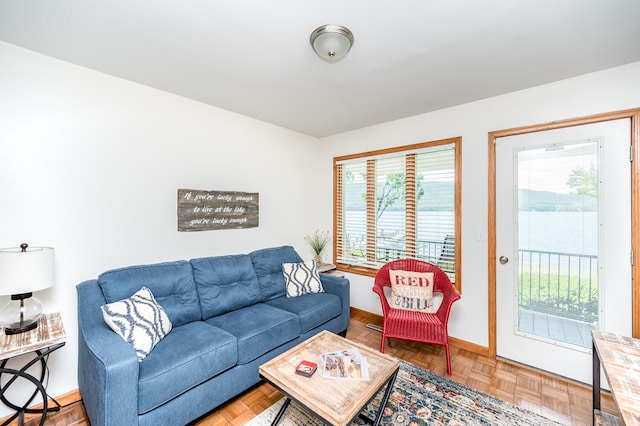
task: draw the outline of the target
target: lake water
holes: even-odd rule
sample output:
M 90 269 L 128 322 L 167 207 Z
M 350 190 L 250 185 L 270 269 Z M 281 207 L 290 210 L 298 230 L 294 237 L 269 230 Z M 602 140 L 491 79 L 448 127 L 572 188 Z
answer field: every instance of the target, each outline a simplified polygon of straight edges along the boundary
M 567 253 L 597 255 L 598 231 L 597 212 L 519 212 L 519 245 L 522 250 L 551 251 Z M 443 241 L 446 235 L 454 233 L 454 212 L 418 212 L 418 240 L 433 241 Z M 365 211 L 349 211 L 346 215 L 345 227 L 351 238 L 357 238 L 363 236 L 362 227 L 355 225 L 364 223 L 365 217 Z M 379 222 L 379 229 L 391 232 L 397 229 L 399 223 L 404 227 L 404 212 L 398 211 L 385 211 Z M 421 222 L 430 224 L 430 228 L 420 225 Z
M 598 218 L 596 212 L 519 212 L 519 248 L 526 250 L 552 251 L 565 253 L 597 255 L 598 243 Z
M 430 212 L 418 212 L 418 231 L 417 240 L 442 242 L 447 234 L 454 234 L 454 216 L 452 212 Z M 378 222 L 378 232 L 390 235 L 405 228 L 405 216 L 403 211 L 385 211 Z M 346 211 L 345 228 L 351 237 L 359 236 L 364 237 L 364 229 L 363 225 L 366 219 L 366 213 L 363 211 Z M 423 226 L 419 226 L 422 222 Z

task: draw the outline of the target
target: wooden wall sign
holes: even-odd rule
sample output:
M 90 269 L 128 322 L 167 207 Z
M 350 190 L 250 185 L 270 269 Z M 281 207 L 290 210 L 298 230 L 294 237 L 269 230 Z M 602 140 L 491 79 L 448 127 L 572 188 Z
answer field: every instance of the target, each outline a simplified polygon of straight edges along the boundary
M 196 231 L 229 229 L 252 228 L 258 226 L 259 210 L 259 200 L 258 193 L 218 191 L 209 191 L 186 189 L 178 189 L 178 231 Z

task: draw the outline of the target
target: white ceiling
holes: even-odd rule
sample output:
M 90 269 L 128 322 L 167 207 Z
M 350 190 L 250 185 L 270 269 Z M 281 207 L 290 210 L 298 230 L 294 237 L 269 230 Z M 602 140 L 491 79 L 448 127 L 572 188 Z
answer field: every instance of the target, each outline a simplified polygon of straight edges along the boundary
M 640 0 L 385 0 L 268 0 L 0 0 L 0 40 L 95 70 L 170 92 L 314 136 L 322 137 L 435 110 L 633 62 L 640 61 Z M 344 25 L 354 33 L 356 43 L 342 62 L 328 64 L 316 57 L 309 44 L 309 33 L 322 24 Z

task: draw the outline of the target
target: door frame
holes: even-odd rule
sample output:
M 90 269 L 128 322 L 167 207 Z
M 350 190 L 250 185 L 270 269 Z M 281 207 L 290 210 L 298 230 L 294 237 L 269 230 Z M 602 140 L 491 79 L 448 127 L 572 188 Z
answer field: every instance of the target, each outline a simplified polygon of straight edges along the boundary
M 640 247 L 640 108 L 632 109 L 594 115 L 534 125 L 488 132 L 488 296 L 489 356 L 495 358 L 497 354 L 496 269 L 496 163 L 495 141 L 497 138 L 537 132 L 627 118 L 631 121 L 631 223 L 632 265 L 631 269 L 632 289 L 632 337 L 636 338 L 640 337 L 640 284 L 636 278 L 640 276 L 640 262 L 635 262 L 635 247 Z

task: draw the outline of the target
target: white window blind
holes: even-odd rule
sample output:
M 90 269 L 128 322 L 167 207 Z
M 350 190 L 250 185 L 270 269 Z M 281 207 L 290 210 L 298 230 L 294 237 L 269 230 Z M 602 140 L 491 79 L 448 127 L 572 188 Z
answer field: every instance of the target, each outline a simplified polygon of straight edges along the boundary
M 336 159 L 336 232 L 335 245 L 336 261 L 340 264 L 376 269 L 390 260 L 407 257 L 423 259 L 440 265 L 455 280 L 456 202 L 456 142 L 442 144 L 423 144 L 418 148 L 381 153 L 370 153 L 345 159 Z

